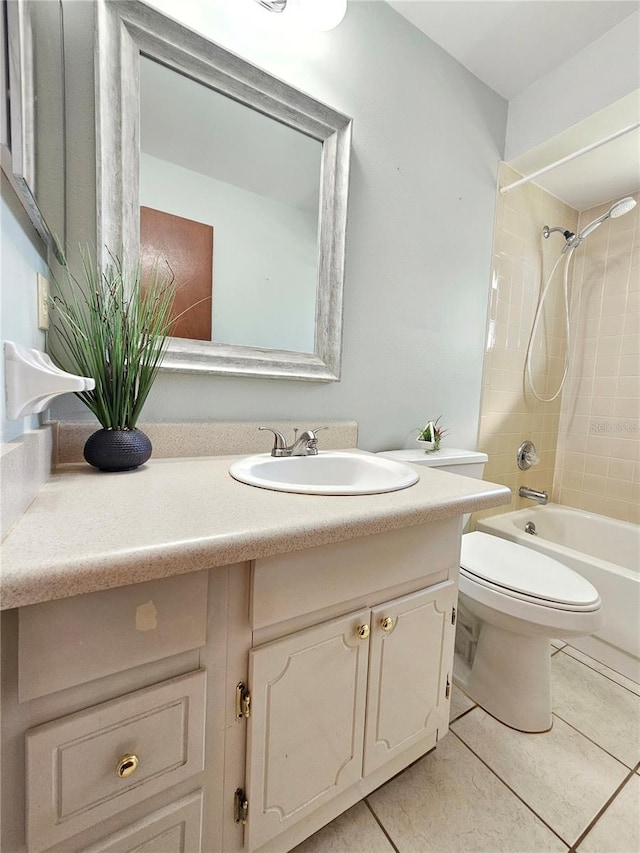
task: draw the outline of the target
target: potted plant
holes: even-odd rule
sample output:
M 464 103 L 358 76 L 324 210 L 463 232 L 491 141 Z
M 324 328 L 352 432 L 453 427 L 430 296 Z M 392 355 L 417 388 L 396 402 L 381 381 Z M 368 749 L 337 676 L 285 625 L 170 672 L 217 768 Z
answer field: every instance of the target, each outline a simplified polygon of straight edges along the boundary
M 441 439 L 450 431 L 439 426 L 440 416 L 434 421 L 428 421 L 424 427 L 419 430 L 417 441 L 424 449 L 426 453 L 434 452 L 440 449 Z
M 163 358 L 174 317 L 172 313 L 175 290 L 172 274 L 160 272 L 157 265 L 146 281 L 142 281 L 140 264 L 127 273 L 118 257 L 111 256 L 111 262 L 100 268 L 90 252 L 82 253 L 82 280 L 78 280 L 71 272 L 65 258 L 62 266 L 66 280 L 65 291 L 51 300 L 54 325 L 57 336 L 53 359 L 63 370 L 95 378 L 96 389 L 76 394 L 98 419 L 102 428 L 90 436 L 85 445 L 84 457 L 88 463 L 104 471 L 133 470 L 149 459 L 152 449 L 150 440 L 136 425 Z

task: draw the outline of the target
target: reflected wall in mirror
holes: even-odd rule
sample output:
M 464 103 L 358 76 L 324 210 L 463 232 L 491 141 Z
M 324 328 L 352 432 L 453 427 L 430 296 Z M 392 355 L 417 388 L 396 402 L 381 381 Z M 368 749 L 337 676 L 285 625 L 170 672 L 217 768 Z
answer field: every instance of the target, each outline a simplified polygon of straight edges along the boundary
M 140 205 L 213 226 L 217 238 L 211 279 L 215 282 L 210 340 L 226 344 L 308 352 L 314 348 L 321 143 L 298 132 L 207 87 L 142 56 L 140 70 Z M 181 290 L 191 291 L 192 280 L 181 279 L 173 265 Z M 205 297 L 200 289 L 194 290 L 194 302 Z M 192 312 L 201 313 L 201 301 Z M 143 256 L 149 250 L 142 240 Z
M 12 185 L 36 229 L 48 247 L 57 253 L 57 241 L 64 247 L 65 235 L 65 155 L 63 33 L 62 7 L 60 0 L 6 0 L 2 5 L 3 91 L 8 93 L 3 109 L 1 159 L 3 171 Z
M 140 207 L 214 230 L 212 261 L 201 255 L 199 267 L 211 263 L 209 293 L 191 297 L 190 288 L 204 277 L 189 270 L 176 276 L 177 287 L 198 303 L 194 312 L 210 311 L 211 335 L 181 330 L 172 340 L 163 366 L 169 369 L 331 381 L 339 378 L 344 254 L 351 120 L 140 3 L 100 0 L 97 5 L 98 245 L 118 248 L 127 257 L 159 255 L 173 265 L 170 255 L 190 258 L 193 250 L 179 240 L 170 250 L 149 237 L 143 214 L 143 238 L 140 244 Z M 184 240 L 192 240 L 186 227 Z

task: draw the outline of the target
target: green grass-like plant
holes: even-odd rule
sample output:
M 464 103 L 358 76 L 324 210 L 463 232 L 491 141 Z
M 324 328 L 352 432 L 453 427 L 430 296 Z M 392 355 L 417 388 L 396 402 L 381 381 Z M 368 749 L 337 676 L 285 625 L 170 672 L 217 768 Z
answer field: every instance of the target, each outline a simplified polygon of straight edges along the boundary
M 156 376 L 166 349 L 171 328 L 176 318 L 172 315 L 175 293 L 173 275 L 156 267 L 143 283 L 140 263 L 127 273 L 118 257 L 111 256 L 111 262 L 100 268 L 91 252 L 85 249 L 82 253 L 82 281 L 72 274 L 65 258 L 62 265 L 65 279 L 64 293 L 53 297 L 51 305 L 57 339 L 52 358 L 65 371 L 95 379 L 95 390 L 76 393 L 105 429 L 134 429 Z

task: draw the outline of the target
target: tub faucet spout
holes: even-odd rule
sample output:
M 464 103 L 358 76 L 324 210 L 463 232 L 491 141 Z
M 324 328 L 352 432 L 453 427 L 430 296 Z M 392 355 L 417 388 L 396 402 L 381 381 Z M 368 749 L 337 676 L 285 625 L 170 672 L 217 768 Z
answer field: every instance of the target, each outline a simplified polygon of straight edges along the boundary
M 519 496 L 525 498 L 533 500 L 542 505 L 548 504 L 548 493 L 544 491 L 541 491 L 523 486 L 519 488 Z

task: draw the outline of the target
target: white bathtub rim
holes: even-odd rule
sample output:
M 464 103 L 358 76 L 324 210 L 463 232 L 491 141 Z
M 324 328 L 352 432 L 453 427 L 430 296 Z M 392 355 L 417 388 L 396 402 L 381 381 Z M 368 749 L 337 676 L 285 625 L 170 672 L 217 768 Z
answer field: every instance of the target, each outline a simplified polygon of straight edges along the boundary
M 584 560 L 606 571 L 622 576 L 637 583 L 640 577 L 638 571 L 555 542 L 538 535 L 534 537 L 514 525 L 519 519 L 535 520 L 535 514 L 551 510 L 571 514 L 579 514 L 585 517 L 610 522 L 614 526 L 622 525 L 626 529 L 631 528 L 635 530 L 637 526 L 630 523 L 556 504 L 547 504 L 546 507 L 532 507 L 482 518 L 477 522 L 477 528 L 484 532 L 498 534 L 516 543 L 522 543 L 527 547 L 533 547 L 531 540 L 535 538 L 535 547 L 543 553 L 562 562 L 562 556 Z
M 549 556 L 581 574 L 595 586 L 601 596 L 606 623 L 603 629 L 586 640 L 590 646 L 597 640 L 603 654 L 592 652 L 584 646 L 583 651 L 637 681 L 640 670 L 640 631 L 638 627 L 638 617 L 640 613 L 640 573 L 544 538 L 542 534 L 538 536 L 532 536 L 524 532 L 524 523 L 541 517 L 541 513 L 559 513 L 556 504 L 545 507 L 528 508 L 483 519 L 478 524 L 478 528 L 485 532 L 517 543 L 524 547 Z M 584 516 L 581 510 L 559 507 L 560 511 Z M 609 650 L 616 650 L 622 657 L 614 662 Z M 638 529 L 635 525 L 620 523 L 632 528 L 635 536 Z M 583 645 L 583 640 L 574 643 L 578 649 Z M 605 522 L 610 521 L 605 517 L 599 516 Z

